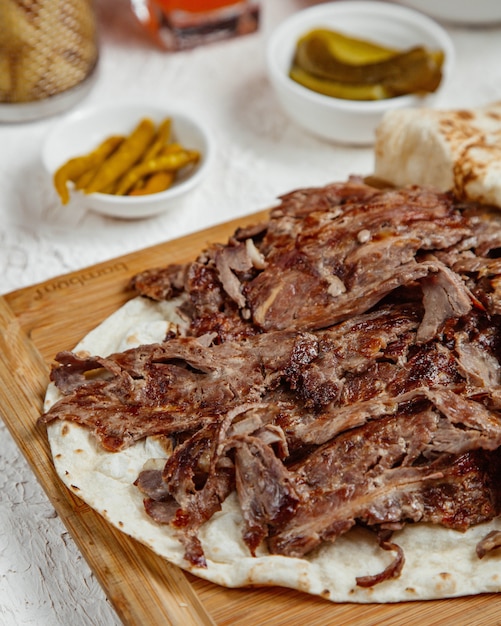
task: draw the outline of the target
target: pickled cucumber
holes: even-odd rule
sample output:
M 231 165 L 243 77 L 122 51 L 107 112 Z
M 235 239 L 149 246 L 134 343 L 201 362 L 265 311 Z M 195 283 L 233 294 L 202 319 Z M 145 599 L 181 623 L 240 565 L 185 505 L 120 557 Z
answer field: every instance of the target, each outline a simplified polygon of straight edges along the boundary
M 422 46 L 418 46 L 402 51 L 345 35 L 341 33 L 325 29 L 314 29 L 299 39 L 290 71 L 290 78 L 306 87 L 322 94 L 345 99 L 366 100 L 383 99 L 411 93 L 422 94 L 435 91 L 441 83 L 444 55 L 441 50 L 431 51 Z

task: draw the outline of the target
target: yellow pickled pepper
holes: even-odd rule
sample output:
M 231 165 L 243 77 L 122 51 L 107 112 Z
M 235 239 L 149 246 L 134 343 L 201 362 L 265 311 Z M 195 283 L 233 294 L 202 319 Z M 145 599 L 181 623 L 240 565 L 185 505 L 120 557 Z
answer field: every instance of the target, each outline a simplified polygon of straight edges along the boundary
M 133 131 L 110 157 L 110 158 L 104 161 L 89 184 L 84 189 L 85 193 L 100 192 L 116 181 L 136 163 L 141 158 L 145 151 L 152 141 L 155 135 L 155 125 L 152 120 L 148 118 L 143 118 Z
M 123 136 L 111 136 L 103 141 L 97 148 L 87 155 L 75 157 L 64 163 L 55 173 L 53 179 L 55 188 L 63 204 L 69 203 L 69 193 L 67 185 L 69 181 L 75 182 L 82 176 L 105 161 L 108 156 L 123 142 Z
M 198 151 L 190 150 L 182 150 L 177 152 L 162 154 L 148 161 L 139 164 L 133 168 L 124 176 L 115 192 L 118 195 L 125 195 L 133 187 L 138 180 L 148 175 L 164 170 L 176 171 L 188 165 L 196 163 L 199 159 L 200 155 Z

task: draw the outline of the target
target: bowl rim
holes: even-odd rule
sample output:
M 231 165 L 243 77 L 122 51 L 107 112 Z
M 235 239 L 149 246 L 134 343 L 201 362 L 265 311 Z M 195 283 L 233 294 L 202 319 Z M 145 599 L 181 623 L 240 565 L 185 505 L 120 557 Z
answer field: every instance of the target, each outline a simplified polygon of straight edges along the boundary
M 501 4 L 499 0 L 484 2 L 481 0 L 473 3 L 469 0 L 466 5 L 458 6 L 456 0 L 439 0 L 441 2 L 426 0 L 408 0 L 399 0 L 404 5 L 415 10 L 420 11 L 438 20 L 451 24 L 479 26 L 491 24 L 492 25 L 501 22 Z M 453 8 L 454 13 L 448 13 Z
M 176 119 L 181 120 L 191 126 L 200 135 L 203 148 L 200 161 L 195 171 L 185 179 L 174 184 L 168 189 L 164 191 L 141 196 L 133 196 L 106 194 L 99 192 L 85 194 L 80 191 L 72 190 L 72 194 L 78 197 L 86 198 L 111 207 L 121 205 L 125 215 L 128 208 L 135 209 L 140 205 L 159 203 L 171 200 L 187 192 L 197 184 L 204 175 L 213 158 L 214 142 L 211 132 L 198 118 L 178 108 L 136 101 L 125 101 L 116 104 L 110 103 L 89 105 L 70 113 L 52 125 L 44 138 L 41 154 L 43 165 L 51 177 L 59 166 L 54 167 L 50 164 L 52 160 L 50 156 L 51 141 L 55 139 L 56 135 L 77 123 L 84 122 L 115 111 L 137 111 L 137 121 L 144 117 L 152 115 L 160 117 L 172 117 L 174 128 Z M 111 130 L 108 135 L 112 134 Z
M 299 97 L 318 105 L 342 111 L 376 114 L 390 109 L 414 106 L 423 99 L 413 94 L 408 94 L 380 100 L 363 101 L 338 98 L 321 94 L 307 88 L 292 80 L 279 66 L 276 51 L 282 45 L 289 30 L 295 27 L 299 28 L 306 18 L 311 19 L 342 15 L 366 15 L 368 11 L 384 17 L 400 17 L 427 30 L 440 44 L 445 54 L 442 83 L 433 95 L 442 89 L 446 78 L 452 71 L 455 60 L 455 50 L 453 42 L 446 30 L 434 19 L 410 7 L 376 0 L 342 0 L 334 2 L 329 2 L 307 8 L 294 13 L 280 23 L 271 34 L 267 44 L 266 55 L 269 72 L 273 80 Z M 305 23 L 304 32 L 311 28 Z M 289 42 L 293 51 L 295 42 Z

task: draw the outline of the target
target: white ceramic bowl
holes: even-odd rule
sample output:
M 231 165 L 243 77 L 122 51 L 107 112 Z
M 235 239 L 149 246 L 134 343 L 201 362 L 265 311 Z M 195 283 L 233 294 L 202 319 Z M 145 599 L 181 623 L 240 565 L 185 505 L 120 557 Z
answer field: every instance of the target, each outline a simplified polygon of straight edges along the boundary
M 501 22 L 501 4 L 500 0 L 401 0 L 402 3 L 427 14 L 442 21 L 458 24 L 475 25 L 488 25 Z
M 267 64 L 270 81 L 283 108 L 290 118 L 315 135 L 328 140 L 353 145 L 371 145 L 374 141 L 374 130 L 385 112 L 392 109 L 430 105 L 444 87 L 451 72 L 455 56 L 452 41 L 444 29 L 430 18 L 412 9 L 390 3 L 353 0 L 321 4 L 295 13 L 279 25 L 269 39 L 267 47 Z M 399 49 L 405 49 L 421 44 L 431 49 L 442 49 L 445 54 L 442 83 L 437 91 L 424 97 L 408 95 L 377 101 L 357 101 L 334 98 L 317 93 L 302 86 L 289 78 L 288 74 L 298 39 L 312 28 L 326 28 Z
M 135 219 L 153 216 L 177 207 L 180 197 L 188 193 L 198 185 L 206 174 L 212 155 L 213 145 L 210 133 L 197 121 L 183 113 L 159 106 L 140 103 L 125 104 L 88 108 L 69 115 L 54 125 L 45 140 L 42 151 L 42 161 L 51 178 L 57 169 L 70 158 L 88 153 L 109 136 L 116 134 L 129 134 L 143 117 L 148 117 L 157 123 L 169 116 L 172 120 L 172 135 L 184 147 L 200 151 L 201 158 L 195 169 L 187 171 L 186 176 L 180 175 L 178 180 L 167 191 L 141 196 L 122 196 L 100 193 L 86 194 L 72 189 L 70 202 L 109 216 L 130 219 Z

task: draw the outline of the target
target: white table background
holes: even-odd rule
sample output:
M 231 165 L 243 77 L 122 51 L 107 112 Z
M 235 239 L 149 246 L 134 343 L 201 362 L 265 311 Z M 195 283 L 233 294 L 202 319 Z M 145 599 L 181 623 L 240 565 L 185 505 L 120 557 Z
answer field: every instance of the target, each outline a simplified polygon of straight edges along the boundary
M 271 206 L 279 195 L 302 186 L 322 185 L 355 174 L 368 175 L 374 166 L 372 149 L 340 147 L 309 136 L 285 117 L 268 83 L 265 66 L 265 44 L 271 29 L 289 14 L 314 3 L 303 0 L 263 0 L 259 33 L 181 53 L 166 53 L 154 47 L 132 17 L 127 0 L 98 0 L 97 5 L 101 34 L 101 55 L 97 81 L 89 95 L 74 108 L 127 100 L 164 103 L 191 112 L 209 124 L 216 141 L 216 155 L 209 177 L 174 211 L 144 221 L 123 221 L 61 207 L 40 163 L 40 150 L 45 134 L 67 113 L 43 120 L 20 124 L 0 124 L 0 294 L 26 286 Z M 100 587 L 0 419 L 0 625 L 5 626 L 112 626 L 121 623 Z M 501 24 L 480 28 L 446 25 L 456 47 L 456 66 L 452 80 L 437 105 L 454 108 L 483 105 L 501 99 Z

